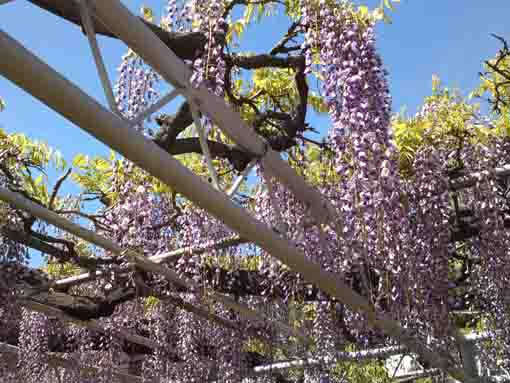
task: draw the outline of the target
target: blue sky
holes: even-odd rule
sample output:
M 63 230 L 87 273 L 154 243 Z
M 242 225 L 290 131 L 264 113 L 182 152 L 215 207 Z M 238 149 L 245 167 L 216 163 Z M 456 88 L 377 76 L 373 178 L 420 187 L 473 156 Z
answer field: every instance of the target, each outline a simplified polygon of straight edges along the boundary
M 389 81 L 394 102 L 393 109 L 398 112 L 404 105 L 411 114 L 430 91 L 432 74 L 438 74 L 447 86 L 460 88 L 465 95 L 477 85 L 482 60 L 494 56 L 499 44 L 489 34 L 494 33 L 510 38 L 510 24 L 507 19 L 510 14 L 510 1 L 506 0 L 402 0 L 392 15 L 393 23 L 378 25 L 378 44 L 386 67 L 390 73 Z M 97 76 L 86 38 L 78 28 L 34 6 L 26 1 L 16 0 L 0 7 L 1 29 L 12 36 L 99 101 L 105 103 L 105 99 Z M 0 95 L 7 103 L 7 109 L 0 114 L 0 125 L 9 131 L 23 132 L 34 139 L 41 140 L 60 150 L 66 158 L 70 159 L 78 153 L 97 154 L 108 154 L 107 148 L 0 76 Z M 272 47 L 287 29 L 288 24 L 283 17 L 275 17 L 249 29 L 243 42 L 243 48 L 255 52 L 263 52 Z M 112 39 L 100 37 L 99 41 L 111 79 L 115 79 L 120 57 L 126 50 L 124 45 Z M 150 6 L 158 13 L 163 7 L 164 0 L 124 1 L 133 11 L 138 12 L 142 4 Z M 312 116 L 310 122 L 323 131 L 327 130 L 324 120 Z M 372 7 L 378 4 L 379 0 L 367 0 L 359 3 Z M 74 189 L 69 183 L 64 190 L 70 192 Z

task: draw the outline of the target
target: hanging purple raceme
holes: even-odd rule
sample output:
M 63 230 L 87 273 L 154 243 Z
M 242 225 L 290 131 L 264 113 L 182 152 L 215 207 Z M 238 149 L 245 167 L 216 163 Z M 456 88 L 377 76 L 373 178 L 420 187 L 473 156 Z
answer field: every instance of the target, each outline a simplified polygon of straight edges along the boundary
M 472 172 L 476 172 L 480 174 L 466 201 L 475 214 L 479 225 L 478 239 L 470 242 L 476 249 L 475 255 L 480 263 L 472 273 L 472 278 L 477 289 L 475 295 L 476 303 L 480 309 L 487 313 L 487 330 L 493 338 L 493 342 L 489 342 L 481 346 L 483 359 L 495 357 L 503 361 L 505 368 L 509 368 L 508 359 L 510 352 L 510 321 L 508 314 L 510 307 L 510 297 L 508 293 L 508 284 L 510 280 L 510 265 L 508 261 L 510 244 L 510 235 L 505 227 L 504 216 L 506 201 L 497 180 L 491 170 L 508 162 L 508 153 L 505 146 L 506 142 L 498 138 L 493 138 L 488 144 L 469 147 L 464 151 L 465 162 Z
M 335 322 L 333 308 L 335 303 L 329 302 L 323 302 L 319 301 L 316 304 L 315 318 L 314 316 L 312 333 L 316 341 L 316 349 L 317 347 L 316 357 L 328 361 L 334 360 L 341 339 L 340 330 Z
M 124 248 L 143 248 L 148 255 L 153 255 L 173 249 L 173 232 L 172 228 L 177 214 L 170 197 L 165 194 L 154 193 L 150 184 L 146 183 L 137 185 L 130 181 L 125 182 L 120 178 L 118 188 L 118 202 L 106 213 L 106 225 L 112 230 L 107 234 Z M 133 164 L 127 164 L 125 168 L 126 173 L 133 170 Z
M 156 87 L 159 77 L 154 70 L 146 65 L 141 58 L 131 51 L 130 51 L 122 57 L 122 61 L 118 69 L 119 75 L 114 89 L 115 93 L 115 101 L 120 112 L 127 120 L 132 119 L 149 107 L 153 103 L 157 100 L 158 94 Z M 143 126 L 138 126 L 137 129 L 144 131 Z
M 209 323 L 207 333 L 210 334 L 210 343 L 216 346 L 216 353 L 215 357 L 217 370 L 215 371 L 217 382 L 222 383 L 236 383 L 242 381 L 244 376 L 246 376 L 247 369 L 243 357 L 243 347 L 247 341 L 247 337 L 244 331 L 244 323 L 236 314 L 225 308 L 220 304 L 215 304 L 213 308 L 217 314 L 232 321 L 238 325 L 239 329 L 235 330 L 211 323 Z
M 398 306 L 390 303 L 400 301 L 404 286 L 370 286 L 370 273 L 375 269 L 382 277 L 386 274 L 393 276 L 403 271 L 406 260 L 402 259 L 408 224 L 406 214 L 400 202 L 401 182 L 399 178 L 396 151 L 390 127 L 391 102 L 384 68 L 375 47 L 374 26 L 368 22 L 361 24 L 353 16 L 353 10 L 346 3 L 336 7 L 329 6 L 325 0 L 319 2 L 303 1 L 302 6 L 305 10 L 303 23 L 308 32 L 308 45 L 314 48 L 320 59 L 320 72 L 324 79 L 323 89 L 330 112 L 332 127 L 329 134 L 330 144 L 337 154 L 336 169 L 340 179 L 339 192 L 337 205 L 342 214 L 341 220 L 348 260 L 363 265 L 361 272 L 371 296 L 372 302 L 382 308 L 398 310 Z
M 191 80 L 193 86 L 205 85 L 210 90 L 218 96 L 222 96 L 224 92 L 224 79 L 226 66 L 223 55 L 223 39 L 225 32 L 226 23 L 223 17 L 224 7 L 224 2 L 220 0 L 192 0 L 191 5 L 193 16 L 193 31 L 198 32 L 202 32 L 206 37 L 206 42 L 202 54 L 193 61 L 193 74 Z
M 204 85 L 211 91 L 219 96 L 223 96 L 224 92 L 223 86 L 226 67 L 223 55 L 223 46 L 227 25 L 223 16 L 224 10 L 224 2 L 220 0 L 204 1 L 206 0 L 193 0 L 189 1 L 175 0 L 168 0 L 167 5 L 165 9 L 166 13 L 163 17 L 163 22 L 170 30 L 178 32 L 201 32 L 205 37 L 205 44 L 193 60 L 192 65 L 193 73 L 190 80 L 192 85 L 196 87 Z
M 210 246 L 214 243 L 228 238 L 232 238 L 236 233 L 219 220 L 213 217 L 205 211 L 195 206 L 190 205 L 183 209 L 182 214 L 178 217 L 177 222 L 180 228 L 176 242 L 178 248 L 199 249 Z M 209 266 L 205 260 L 204 254 L 185 254 L 179 258 L 176 268 L 179 273 L 185 277 L 192 278 L 198 283 L 204 286 L 209 285 L 212 281 L 208 279 L 204 273 L 205 269 L 218 267 L 219 272 L 219 266 L 214 262 Z M 229 257 L 235 257 L 240 250 L 240 247 L 233 247 L 227 250 Z M 207 255 L 214 257 L 224 254 L 224 250 L 208 250 Z
M 49 320 L 44 314 L 33 312 L 23 309 L 20 323 L 19 342 L 20 353 L 19 354 L 18 370 L 22 381 L 38 381 L 45 378 L 48 368 L 48 342 L 50 330 L 50 325 Z
M 149 382 L 160 381 L 164 382 L 169 381 L 171 376 L 175 374 L 175 365 L 172 360 L 176 360 L 175 349 L 179 331 L 179 324 L 175 322 L 177 309 L 175 307 L 168 305 L 164 302 L 159 302 L 156 306 L 150 309 L 147 315 L 147 320 L 150 322 L 148 327 L 151 339 L 157 342 L 160 347 L 153 350 L 152 354 L 144 362 L 142 368 L 142 377 L 145 382 Z
M 273 178 L 267 175 L 266 176 L 261 168 L 259 171 L 264 182 L 256 191 L 255 198 L 254 212 L 256 217 L 281 235 L 294 243 L 298 248 L 302 250 L 308 259 L 319 264 L 326 270 L 336 272 L 342 272 L 346 270 L 343 261 L 342 252 L 337 234 L 330 228 L 320 228 L 310 217 L 310 213 L 301 202 L 297 200 L 291 192 Z M 272 295 L 276 291 L 282 291 L 285 299 L 295 295 L 304 296 L 302 280 L 276 259 L 266 252 L 262 252 L 262 261 L 260 265 L 260 272 L 265 275 L 263 282 L 268 294 Z
M 214 368 L 214 360 L 210 359 L 210 356 L 206 347 L 208 339 L 206 331 L 207 327 L 207 323 L 202 319 L 191 313 L 183 310 L 179 310 L 176 320 L 179 325 L 179 335 L 176 346 L 176 350 L 183 361 L 181 366 L 173 371 L 174 373 L 173 379 L 184 382 L 188 381 L 193 382 L 207 381 L 211 372 Z M 192 297 L 189 302 L 196 305 L 204 303 L 195 297 Z
M 416 153 L 413 168 L 415 173 L 408 185 L 408 200 L 410 213 L 413 221 L 413 229 L 412 236 L 414 240 L 410 249 L 413 254 L 413 261 L 410 265 L 411 269 L 410 273 L 399 277 L 410 278 L 404 285 L 410 286 L 411 290 L 402 293 L 400 304 L 404 307 L 414 310 L 415 315 L 419 315 L 415 320 L 431 325 L 435 330 L 436 336 L 441 337 L 448 328 L 449 268 L 449 205 L 447 165 L 447 157 L 443 150 L 432 147 L 426 147 Z
M 193 14 L 192 4 L 190 1 L 182 0 L 168 0 L 165 9 L 165 13 L 162 18 L 162 24 L 166 26 L 169 30 L 177 32 L 187 32 L 191 31 L 191 26 Z

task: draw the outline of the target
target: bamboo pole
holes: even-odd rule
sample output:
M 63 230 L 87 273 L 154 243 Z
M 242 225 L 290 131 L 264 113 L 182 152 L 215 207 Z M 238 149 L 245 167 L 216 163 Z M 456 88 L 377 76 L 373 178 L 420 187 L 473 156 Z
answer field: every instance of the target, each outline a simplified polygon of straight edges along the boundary
M 397 346 L 378 348 L 356 352 L 351 352 L 339 351 L 334 357 L 328 358 L 310 358 L 276 362 L 271 364 L 254 367 L 251 373 L 253 375 L 260 375 L 273 373 L 295 368 L 303 368 L 321 365 L 330 365 L 342 361 L 357 361 L 381 358 L 401 353 L 405 348 Z
M 163 107 L 172 101 L 182 93 L 182 89 L 174 89 L 162 97 L 156 102 L 146 109 L 138 114 L 138 115 L 131 120 L 129 120 L 130 127 L 134 127 L 142 123 L 146 119 Z
M 427 360 L 432 366 L 443 369 L 458 379 L 467 381 L 462 371 L 454 366 L 449 359 L 427 349 L 423 344 L 401 327 L 398 322 L 376 313 L 368 301 L 345 285 L 336 274 L 325 271 L 319 265 L 307 260 L 304 254 L 293 245 L 247 213 L 244 209 L 236 205 L 223 193 L 216 190 L 186 168 L 154 143 L 126 125 L 122 120 L 89 97 L 85 93 L 32 54 L 20 44 L 0 30 L 0 50 L 4 56 L 0 63 L 0 73 L 56 111 L 120 153 L 212 214 L 236 231 L 243 237 L 252 241 L 295 271 L 302 274 L 306 280 L 315 284 L 324 291 L 356 311 L 364 313 L 370 323 Z M 95 10 L 106 24 L 115 29 L 116 34 L 118 28 L 109 24 L 123 25 L 132 39 L 139 45 L 158 46 L 162 43 L 119 2 L 112 0 L 94 1 Z M 220 125 L 237 120 L 235 114 L 226 107 L 222 100 L 213 99 L 209 106 L 211 114 L 219 117 L 215 122 Z M 170 50 L 163 45 L 164 50 L 156 49 L 150 55 L 161 56 L 172 54 Z M 174 76 L 178 78 L 186 78 L 180 69 L 166 75 L 167 80 Z M 320 211 L 324 211 L 325 207 L 319 199 Z M 104 17 L 107 12 L 111 12 L 110 17 Z M 294 177 L 300 178 L 289 168 Z M 309 185 L 303 190 L 310 190 Z M 245 136 L 253 136 L 247 132 Z M 306 184 L 301 180 L 300 184 Z
M 159 263 L 167 262 L 185 255 L 199 255 L 211 250 L 218 250 L 242 244 L 247 242 L 236 235 L 235 237 L 223 239 L 214 243 L 209 246 L 197 248 L 182 248 L 163 253 L 148 257 L 148 259 L 154 262 Z M 60 279 L 55 281 L 54 285 L 56 289 L 66 289 L 92 280 L 104 274 L 99 270 L 94 273 L 88 272 L 73 276 Z M 129 270 L 129 266 L 123 270 L 128 271 Z
M 114 95 L 109 78 L 97 41 L 94 29 L 92 18 L 91 18 L 88 4 L 88 0 L 80 0 L 79 4 L 82 24 L 87 36 L 91 50 L 98 73 L 106 98 L 111 110 L 118 114 L 120 117 L 121 113 L 118 110 Z

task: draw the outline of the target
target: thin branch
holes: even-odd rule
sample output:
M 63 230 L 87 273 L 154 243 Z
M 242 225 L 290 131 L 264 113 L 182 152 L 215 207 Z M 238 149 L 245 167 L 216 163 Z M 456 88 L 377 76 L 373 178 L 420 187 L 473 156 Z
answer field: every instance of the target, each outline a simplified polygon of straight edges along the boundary
M 256 69 L 269 67 L 286 68 L 294 68 L 304 64 L 305 62 L 304 56 L 295 56 L 281 57 L 269 54 L 262 54 L 250 56 L 235 54 L 225 56 L 225 61 L 233 66 L 236 66 L 245 69 Z
M 286 34 L 276 45 L 270 52 L 271 55 L 275 55 L 281 53 L 288 53 L 290 52 L 289 48 L 286 48 L 285 45 L 292 39 L 297 36 L 298 32 L 297 28 L 301 25 L 301 20 L 300 20 L 293 22 L 291 26 L 289 28 Z M 291 49 L 293 50 L 297 50 L 302 49 L 299 47 L 292 47 L 296 49 Z
M 61 176 L 57 181 L 53 189 L 48 205 L 49 209 L 53 209 L 54 208 L 54 204 L 59 190 L 63 183 L 68 177 L 71 173 L 73 168 L 69 168 L 64 175 Z

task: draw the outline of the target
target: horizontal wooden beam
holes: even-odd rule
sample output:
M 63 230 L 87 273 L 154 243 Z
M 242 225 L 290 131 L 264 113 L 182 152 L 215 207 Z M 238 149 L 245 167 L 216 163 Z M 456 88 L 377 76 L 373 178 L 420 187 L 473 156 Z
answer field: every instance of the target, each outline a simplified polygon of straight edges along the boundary
M 246 243 L 247 241 L 237 236 L 233 236 L 233 237 L 222 239 L 208 246 L 192 248 L 184 248 L 178 249 L 148 257 L 149 260 L 158 263 L 164 263 L 173 261 L 184 255 L 197 255 L 205 253 L 209 251 L 224 249 Z M 54 282 L 56 289 L 65 289 L 93 280 L 98 277 L 99 277 L 104 273 L 99 270 L 94 273 L 89 272 L 65 278 L 60 279 Z M 128 266 L 125 268 L 126 272 L 129 268 Z
M 276 362 L 268 365 L 256 366 L 251 373 L 253 375 L 260 375 L 269 374 L 275 372 L 283 371 L 295 368 L 304 368 L 316 366 L 325 366 L 334 364 L 341 361 L 359 361 L 383 358 L 401 353 L 406 348 L 397 346 L 387 347 L 378 349 L 374 349 L 352 352 L 338 351 L 334 357 L 324 358 L 316 358 L 300 359 Z

